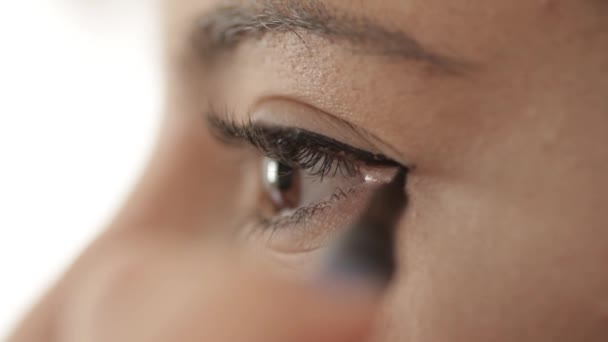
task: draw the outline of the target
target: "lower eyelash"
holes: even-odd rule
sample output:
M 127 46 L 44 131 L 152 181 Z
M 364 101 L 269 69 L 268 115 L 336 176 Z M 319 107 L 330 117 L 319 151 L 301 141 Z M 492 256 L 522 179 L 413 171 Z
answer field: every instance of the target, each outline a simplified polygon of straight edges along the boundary
M 286 228 L 296 227 L 299 225 L 304 224 L 314 216 L 320 214 L 326 210 L 331 208 L 335 203 L 346 199 L 358 189 L 355 186 L 346 190 L 339 188 L 326 200 L 309 205 L 298 209 L 294 212 L 288 215 L 268 219 L 261 216 L 261 214 L 256 215 L 256 219 L 259 227 L 265 230 L 270 230 L 274 231 Z
M 319 214 L 331 207 L 333 200 L 328 200 L 306 206 L 298 209 L 294 212 L 286 216 L 281 216 L 269 219 L 268 218 L 264 218 L 258 215 L 259 223 L 261 224 L 263 229 L 269 229 L 274 231 L 286 228 L 289 228 L 300 225 L 304 223 L 315 215 Z

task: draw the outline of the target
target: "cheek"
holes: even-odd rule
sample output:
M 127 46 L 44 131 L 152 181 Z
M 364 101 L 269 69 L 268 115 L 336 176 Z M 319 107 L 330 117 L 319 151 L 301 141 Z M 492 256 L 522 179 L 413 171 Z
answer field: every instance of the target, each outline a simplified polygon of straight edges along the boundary
M 201 315 L 192 311 L 205 305 L 193 305 L 194 301 L 218 284 L 214 279 L 207 279 L 209 274 L 219 274 L 216 250 L 187 238 L 153 232 L 137 235 L 119 232 L 107 235 L 93 245 L 80 259 L 66 279 L 69 283 L 64 288 L 64 301 L 61 314 L 57 317 L 61 341 L 141 341 L 177 333 L 176 322 L 186 325 L 195 322 Z
M 604 341 L 608 336 L 607 316 L 601 307 L 602 299 L 608 298 L 608 275 L 605 271 L 605 262 L 608 258 L 606 241 L 597 242 L 574 222 L 549 214 L 539 201 L 526 202 L 526 198 L 520 198 L 514 206 L 511 196 L 503 196 L 458 184 L 436 184 L 430 186 L 414 179 L 411 184 L 412 201 L 410 209 L 400 231 L 399 247 L 400 273 L 385 310 L 385 322 L 391 328 L 380 332 L 396 340 L 429 341 L 547 341 L 551 340 L 582 341 L 587 336 L 597 336 L 597 341 Z

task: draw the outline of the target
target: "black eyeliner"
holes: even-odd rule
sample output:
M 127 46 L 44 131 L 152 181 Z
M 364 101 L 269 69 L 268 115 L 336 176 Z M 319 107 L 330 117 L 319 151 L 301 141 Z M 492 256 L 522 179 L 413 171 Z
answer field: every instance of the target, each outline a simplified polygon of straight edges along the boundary
M 274 137 L 280 139 L 285 139 L 296 144 L 307 145 L 315 145 L 330 152 L 341 153 L 355 157 L 356 159 L 369 165 L 384 166 L 397 166 L 397 164 L 383 155 L 373 153 L 353 147 L 326 136 L 303 129 L 298 128 L 263 126 L 257 126 L 255 129 L 259 130 L 262 134 L 268 137 Z
M 266 156 L 280 161 L 290 166 L 309 170 L 309 174 L 323 176 L 333 173 L 334 175 L 339 172 L 343 175 L 353 176 L 358 173 L 358 166 L 362 164 L 380 167 L 401 167 L 400 164 L 383 155 L 359 149 L 326 136 L 303 129 L 290 127 L 265 125 L 251 122 L 239 123 L 224 119 L 214 114 L 208 116 L 208 121 L 212 132 L 219 140 L 229 144 L 237 144 L 245 142 L 257 148 Z

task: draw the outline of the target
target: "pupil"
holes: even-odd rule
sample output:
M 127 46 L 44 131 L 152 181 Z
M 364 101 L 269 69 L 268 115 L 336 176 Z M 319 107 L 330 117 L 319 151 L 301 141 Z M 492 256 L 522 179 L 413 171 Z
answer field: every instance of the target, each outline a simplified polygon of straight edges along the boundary
M 293 174 L 293 169 L 287 165 L 282 163 L 278 162 L 277 173 L 277 178 L 276 185 L 278 189 L 282 191 L 286 191 L 290 189 L 294 183 Z
M 279 210 L 286 209 L 293 209 L 298 207 L 300 200 L 300 186 L 298 177 L 299 171 L 277 160 L 266 158 L 264 162 L 264 182 L 266 190 L 275 207 Z

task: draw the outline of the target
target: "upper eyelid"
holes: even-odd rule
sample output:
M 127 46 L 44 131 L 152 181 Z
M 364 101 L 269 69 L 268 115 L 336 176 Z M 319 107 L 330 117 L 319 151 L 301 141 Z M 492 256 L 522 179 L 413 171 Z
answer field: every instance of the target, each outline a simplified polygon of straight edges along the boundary
M 301 129 L 289 127 L 274 127 L 266 125 L 257 125 L 250 121 L 242 124 L 232 120 L 227 120 L 214 113 L 210 113 L 207 117 L 208 124 L 214 136 L 221 141 L 228 144 L 237 144 L 245 142 L 262 149 L 274 148 L 269 141 L 262 140 L 267 139 L 272 135 L 282 135 L 285 137 L 289 137 L 294 140 L 299 138 L 306 141 L 310 147 L 317 145 L 327 150 L 331 150 L 342 153 L 343 157 L 351 156 L 358 160 L 371 165 L 388 166 L 401 166 L 400 164 L 383 155 L 374 153 L 359 149 L 320 134 Z M 265 152 L 274 152 L 272 151 L 262 151 Z
M 210 126 L 215 137 L 228 144 L 234 144 L 247 143 L 256 148 L 267 157 L 278 160 L 294 168 L 300 168 L 307 171 L 310 176 L 320 177 L 322 179 L 333 172 L 334 176 L 339 173 L 344 176 L 354 176 L 359 174 L 359 168 L 353 157 L 348 159 L 346 155 L 339 156 L 334 148 L 333 154 L 328 150 L 323 151 L 319 145 L 311 146 L 310 141 L 303 142 L 298 139 L 300 130 L 281 128 L 270 128 L 256 125 L 250 122 L 246 124 L 241 124 L 234 121 L 228 121 L 219 117 L 209 116 Z

